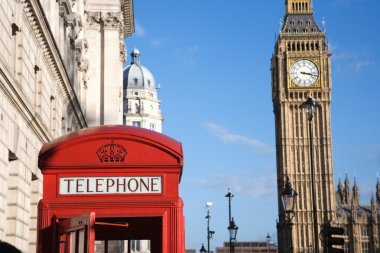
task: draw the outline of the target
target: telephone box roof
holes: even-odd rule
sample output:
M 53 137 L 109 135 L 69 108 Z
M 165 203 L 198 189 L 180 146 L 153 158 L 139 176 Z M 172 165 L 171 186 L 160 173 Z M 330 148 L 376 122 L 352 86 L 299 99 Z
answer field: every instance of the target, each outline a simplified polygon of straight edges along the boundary
M 62 167 L 86 167 L 90 166 L 97 167 L 103 166 L 112 167 L 148 166 L 183 166 L 183 160 L 182 147 L 181 143 L 167 136 L 157 132 L 141 128 L 122 125 L 111 125 L 109 126 L 101 126 L 91 127 L 79 130 L 61 137 L 43 145 L 39 154 L 39 168 L 42 170 L 46 168 L 53 167 L 57 168 Z M 120 153 L 125 148 L 126 157 L 125 161 L 116 163 L 106 162 L 102 161 L 99 154 L 104 151 L 102 154 L 107 153 L 111 153 L 110 146 L 117 151 L 117 147 L 120 147 Z

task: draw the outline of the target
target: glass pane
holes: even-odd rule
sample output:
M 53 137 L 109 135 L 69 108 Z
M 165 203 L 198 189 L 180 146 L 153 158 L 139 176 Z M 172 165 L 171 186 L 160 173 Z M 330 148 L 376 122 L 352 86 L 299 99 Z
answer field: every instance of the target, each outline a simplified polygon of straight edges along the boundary
M 68 249 L 69 249 L 68 253 L 76 253 L 75 250 L 76 240 L 76 236 L 74 235 L 76 235 L 75 231 L 70 233 L 69 232 L 69 237 L 67 243 L 68 241 L 69 246 L 68 244 Z
M 78 245 L 79 243 L 78 253 L 84 253 L 86 252 L 85 237 L 85 231 L 83 230 L 79 230 L 79 240 Z

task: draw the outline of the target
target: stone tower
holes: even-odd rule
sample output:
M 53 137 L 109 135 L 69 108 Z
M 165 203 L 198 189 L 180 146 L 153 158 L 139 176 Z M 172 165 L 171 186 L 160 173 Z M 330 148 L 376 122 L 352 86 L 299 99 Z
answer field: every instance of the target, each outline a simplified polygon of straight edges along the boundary
M 325 31 L 319 28 L 314 18 L 312 0 L 285 0 L 286 8 L 285 19 L 276 42 L 271 62 L 272 96 L 275 118 L 276 140 L 278 202 L 279 210 L 278 235 L 280 252 L 289 252 L 289 227 L 285 221 L 285 214 L 281 202 L 280 195 L 283 191 L 286 177 L 288 176 L 293 187 L 298 193 L 297 202 L 294 213 L 292 239 L 295 253 L 308 252 L 314 248 L 313 217 L 311 182 L 311 168 L 308 124 L 305 110 L 299 106 L 310 97 L 320 103 L 321 107 L 317 109 L 313 119 L 313 134 L 314 157 L 316 184 L 316 199 L 318 227 L 318 234 L 324 224 L 335 217 L 335 204 L 331 136 L 330 108 L 331 98 L 331 58 L 330 51 L 327 45 Z M 318 240 L 320 252 L 323 252 L 322 245 Z
M 162 125 L 163 119 L 160 107 L 160 101 L 157 96 L 157 86 L 154 78 L 151 72 L 140 63 L 140 53 L 138 49 L 134 49 L 131 54 L 132 61 L 131 64 L 124 69 L 124 96 L 123 105 L 124 109 L 123 124 L 132 126 L 141 127 L 159 132 L 162 132 Z

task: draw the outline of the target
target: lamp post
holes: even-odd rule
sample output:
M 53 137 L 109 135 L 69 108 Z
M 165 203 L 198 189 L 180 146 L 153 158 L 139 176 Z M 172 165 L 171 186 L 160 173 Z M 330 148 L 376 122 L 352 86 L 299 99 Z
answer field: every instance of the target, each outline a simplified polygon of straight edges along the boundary
M 231 191 L 231 188 L 228 188 L 228 193 L 224 196 L 228 198 L 229 214 L 228 224 L 230 225 L 232 220 L 231 219 L 231 200 L 234 196 Z M 232 245 L 231 236 L 230 238 L 230 245 L 229 243 L 230 248 L 230 252 L 232 252 Z
M 200 250 L 199 249 L 200 253 L 207 253 L 207 250 L 205 248 L 203 243 L 202 242 L 202 246 Z
M 286 218 L 286 222 L 288 226 L 290 231 L 290 235 L 289 240 L 290 246 L 289 244 L 290 253 L 293 253 L 293 244 L 292 233 L 292 229 L 293 223 L 292 225 L 292 220 L 294 216 L 294 211 L 296 203 L 296 197 L 298 196 L 297 192 L 293 189 L 289 180 L 289 178 L 287 175 L 286 180 L 285 187 L 283 193 L 281 194 L 281 198 Z
M 271 235 L 270 237 L 269 233 L 267 233 L 266 240 L 267 241 L 268 253 L 270 252 L 270 247 Z
M 228 229 L 230 236 L 230 252 L 233 253 L 235 252 L 235 245 L 237 232 L 238 228 L 235 223 L 234 218 L 232 218 L 230 223 L 228 227 Z
M 215 232 L 216 231 L 211 231 L 210 228 L 210 218 L 211 220 L 210 211 L 211 206 L 212 208 L 213 203 L 209 201 L 206 203 L 207 211 L 207 216 L 205 217 L 207 220 L 207 252 L 211 253 L 210 252 L 210 240 Z
M 307 116 L 309 128 L 309 134 L 310 158 L 312 182 L 312 202 L 313 206 L 314 230 L 314 237 L 315 253 L 319 253 L 318 227 L 318 221 L 317 212 L 316 201 L 315 180 L 314 156 L 313 134 L 313 129 L 312 120 L 315 112 L 318 107 L 320 107 L 320 104 L 315 101 L 311 98 L 309 97 L 303 104 L 302 102 L 301 108 L 305 108 Z

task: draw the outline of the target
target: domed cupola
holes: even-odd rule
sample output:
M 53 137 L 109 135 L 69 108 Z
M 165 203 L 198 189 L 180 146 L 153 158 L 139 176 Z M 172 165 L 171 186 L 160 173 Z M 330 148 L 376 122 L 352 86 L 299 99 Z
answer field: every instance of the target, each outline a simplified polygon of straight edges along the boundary
M 153 76 L 151 72 L 145 67 L 141 65 L 140 60 L 140 52 L 138 49 L 134 49 L 131 54 L 131 58 L 132 58 L 131 64 L 124 69 L 123 85 L 124 89 L 131 88 L 135 89 L 136 88 L 153 89 L 157 88 L 155 86 L 155 81 Z
M 160 107 L 161 102 L 158 98 L 157 90 L 154 78 L 151 72 L 146 68 L 140 64 L 140 50 L 134 49 L 131 54 L 132 59 L 131 64 L 124 69 L 123 94 L 123 124 L 132 126 L 141 127 L 160 132 L 162 132 L 162 125 L 163 119 Z

